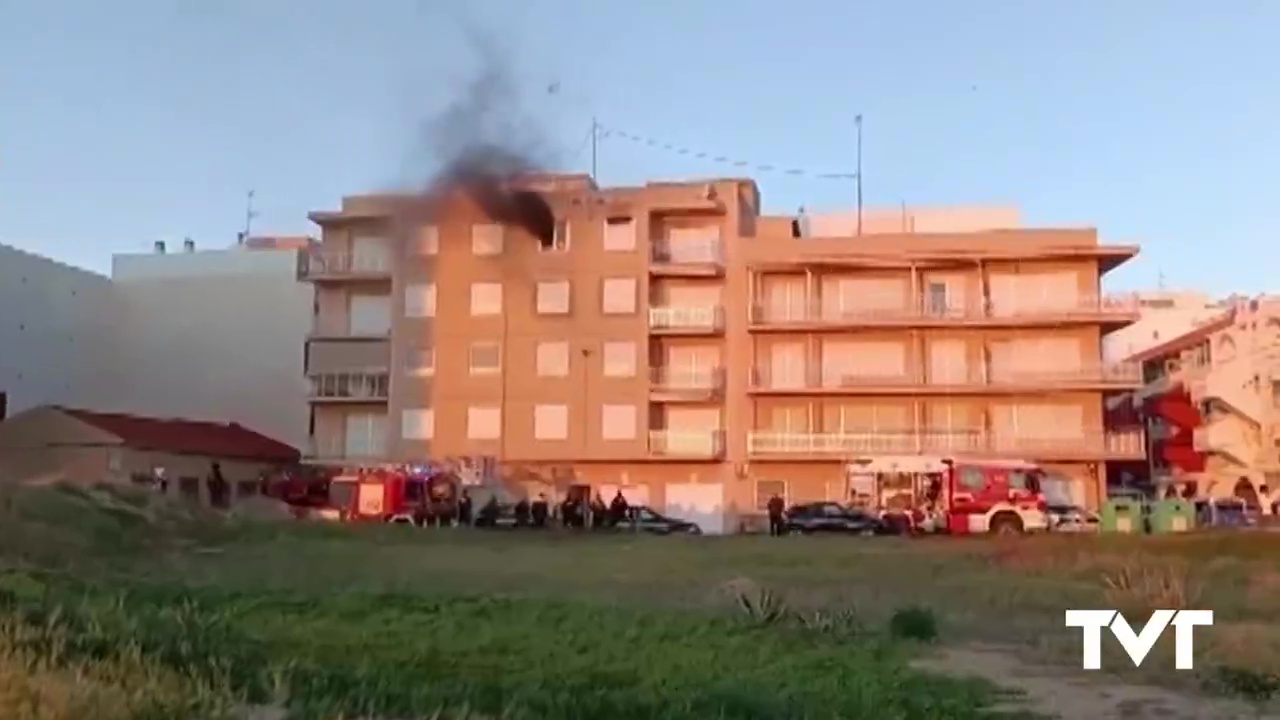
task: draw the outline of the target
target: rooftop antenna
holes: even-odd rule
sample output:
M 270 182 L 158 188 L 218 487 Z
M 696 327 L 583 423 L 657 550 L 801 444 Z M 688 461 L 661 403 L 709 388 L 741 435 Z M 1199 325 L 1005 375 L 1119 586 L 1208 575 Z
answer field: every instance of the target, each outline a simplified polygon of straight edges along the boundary
M 857 235 L 861 237 L 863 228 L 863 185 L 862 162 L 862 126 L 863 116 L 859 114 L 855 117 L 856 133 L 856 171 L 857 215 Z
M 1157 284 L 1157 288 L 1163 292 L 1166 288 L 1166 280 L 1165 275 L 1162 270 L 1158 270 Z
M 251 236 L 252 223 L 258 214 L 254 207 L 255 190 L 249 190 L 246 194 L 246 204 L 243 231 L 239 234 L 238 243 L 243 245 Z
M 591 176 L 592 180 L 597 181 L 598 142 L 600 133 L 600 126 L 596 117 L 593 117 L 591 127 L 591 137 L 590 141 L 591 145 Z

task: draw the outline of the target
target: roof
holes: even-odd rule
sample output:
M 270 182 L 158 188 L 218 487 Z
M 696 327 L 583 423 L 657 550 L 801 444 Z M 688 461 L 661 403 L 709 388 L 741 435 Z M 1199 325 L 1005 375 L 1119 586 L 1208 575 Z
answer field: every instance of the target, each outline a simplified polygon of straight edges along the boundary
M 106 413 L 63 407 L 55 407 L 63 413 L 118 438 L 128 447 L 176 454 L 195 455 L 220 459 L 233 459 L 273 463 L 289 463 L 299 461 L 300 452 L 291 446 L 234 423 L 227 424 L 179 419 L 161 419 L 125 414 Z
M 1231 327 L 1234 323 L 1236 318 L 1234 308 L 1196 328 L 1184 334 L 1130 356 L 1127 362 L 1143 362 L 1172 355 L 1191 348 L 1207 339 L 1213 334 Z

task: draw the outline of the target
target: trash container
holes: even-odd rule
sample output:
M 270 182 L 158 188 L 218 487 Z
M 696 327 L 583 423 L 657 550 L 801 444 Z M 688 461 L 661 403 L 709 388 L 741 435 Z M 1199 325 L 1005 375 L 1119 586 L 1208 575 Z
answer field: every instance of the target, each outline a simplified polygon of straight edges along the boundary
M 1144 504 L 1139 499 L 1122 497 L 1111 499 L 1104 503 L 1099 514 L 1101 532 L 1130 533 L 1143 533 L 1143 514 Z
M 1168 533 L 1187 532 L 1195 528 L 1195 509 L 1193 503 L 1185 499 L 1179 498 L 1166 498 L 1152 503 L 1151 514 L 1152 524 L 1152 532 L 1157 534 Z

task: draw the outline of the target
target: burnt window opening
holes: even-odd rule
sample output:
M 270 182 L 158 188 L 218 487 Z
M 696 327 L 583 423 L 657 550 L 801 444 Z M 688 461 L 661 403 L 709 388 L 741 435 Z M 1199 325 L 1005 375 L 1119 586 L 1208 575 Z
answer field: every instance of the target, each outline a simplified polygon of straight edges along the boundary
M 555 221 L 553 232 L 548 236 L 540 237 L 540 250 L 543 252 L 565 252 L 569 249 L 570 243 L 570 227 L 568 221 Z

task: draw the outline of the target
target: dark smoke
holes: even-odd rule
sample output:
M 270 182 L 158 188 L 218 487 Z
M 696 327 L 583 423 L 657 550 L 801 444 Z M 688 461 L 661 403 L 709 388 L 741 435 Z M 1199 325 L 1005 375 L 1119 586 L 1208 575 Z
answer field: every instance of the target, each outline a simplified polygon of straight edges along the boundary
M 546 146 L 538 132 L 539 124 L 526 112 L 516 83 L 496 44 L 472 32 L 480 61 L 480 70 L 444 110 L 428 122 L 425 128 L 427 147 L 440 168 L 428 184 L 427 195 L 440 200 L 461 191 L 469 196 L 493 222 L 521 227 L 548 246 L 554 241 L 555 219 L 551 206 L 541 193 L 519 187 L 518 179 L 546 169 L 550 165 L 544 151 Z

